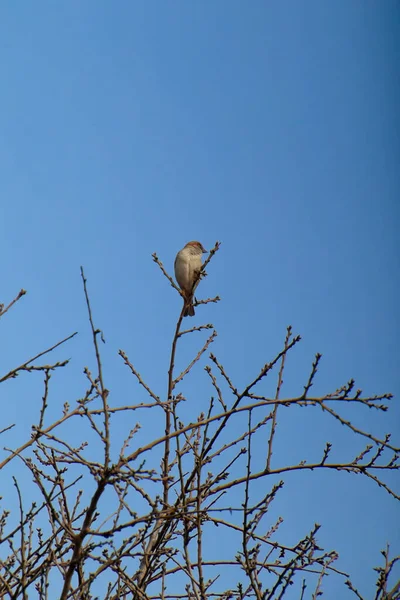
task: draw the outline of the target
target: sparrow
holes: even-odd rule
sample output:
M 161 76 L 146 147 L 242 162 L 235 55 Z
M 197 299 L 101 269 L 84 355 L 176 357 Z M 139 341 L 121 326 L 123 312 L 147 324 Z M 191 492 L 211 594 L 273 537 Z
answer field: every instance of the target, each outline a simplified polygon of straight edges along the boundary
M 199 275 L 202 263 L 201 257 L 203 253 L 208 253 L 199 241 L 189 241 L 178 253 L 176 257 L 174 266 L 175 270 L 175 277 L 180 287 L 184 297 L 184 311 L 183 316 L 194 316 L 193 296 L 200 279 Z

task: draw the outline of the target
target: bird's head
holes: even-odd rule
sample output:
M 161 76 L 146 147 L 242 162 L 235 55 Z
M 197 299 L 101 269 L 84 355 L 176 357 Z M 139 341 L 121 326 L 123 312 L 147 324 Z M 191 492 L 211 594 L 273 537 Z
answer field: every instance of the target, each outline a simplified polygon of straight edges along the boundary
M 207 253 L 208 251 L 204 249 L 204 248 L 200 242 L 196 241 L 191 241 L 186 244 L 185 248 L 187 248 L 195 252 L 196 254 L 201 253 Z

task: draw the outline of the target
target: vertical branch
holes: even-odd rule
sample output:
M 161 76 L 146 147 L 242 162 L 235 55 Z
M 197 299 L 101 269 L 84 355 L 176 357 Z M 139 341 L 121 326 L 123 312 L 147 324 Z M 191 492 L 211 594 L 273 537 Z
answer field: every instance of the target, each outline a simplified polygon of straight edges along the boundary
M 185 304 L 182 308 L 180 315 L 178 319 L 172 344 L 168 377 L 167 403 L 164 408 L 165 414 L 165 435 L 166 437 L 164 449 L 163 466 L 163 496 L 164 508 L 168 507 L 169 487 L 169 467 L 170 445 L 170 441 L 169 436 L 171 432 L 171 406 L 172 394 L 174 387 L 174 381 L 173 376 L 177 343 L 179 337 L 179 333 L 185 310 Z
M 89 320 L 92 332 L 93 342 L 95 350 L 98 372 L 98 378 L 103 405 L 104 417 L 104 450 L 105 454 L 104 461 L 104 467 L 107 468 L 109 464 L 110 456 L 110 445 L 109 422 L 109 415 L 107 401 L 109 391 L 105 388 L 104 384 L 101 359 L 97 340 L 97 336 L 102 333 L 100 329 L 96 329 L 94 325 L 87 287 L 87 281 L 84 274 L 83 267 L 81 267 L 81 275 L 83 283 L 85 296 L 88 312 Z
M 26 576 L 26 553 L 25 530 L 24 515 L 22 499 L 21 492 L 16 479 L 13 475 L 14 484 L 17 490 L 19 504 L 20 518 L 20 523 L 19 527 L 20 531 L 20 540 L 21 556 L 20 561 L 21 573 L 20 584 L 22 589 L 23 599 L 25 600 L 27 599 L 26 590 L 27 585 Z
M 109 413 L 107 399 L 109 393 L 104 384 L 103 373 L 101 359 L 97 340 L 97 336 L 103 334 L 100 330 L 95 328 L 93 320 L 92 313 L 87 286 L 87 281 L 84 274 L 83 268 L 81 266 L 81 274 L 88 313 L 91 329 L 97 364 L 98 378 L 93 382 L 87 369 L 86 373 L 94 389 L 95 387 L 102 399 L 104 418 L 104 433 L 99 432 L 104 445 L 104 463 L 102 471 L 97 483 L 97 487 L 86 510 L 82 526 L 78 534 L 74 534 L 71 530 L 72 552 L 72 556 L 65 574 L 65 578 L 60 600 L 65 600 L 69 595 L 73 576 L 77 571 L 79 579 L 82 575 L 82 567 L 86 558 L 83 546 L 84 542 L 94 518 L 98 503 L 107 485 L 110 475 L 108 471 L 110 460 L 110 436 Z
M 306 582 L 305 578 L 304 580 L 303 578 L 302 584 L 300 600 L 303 600 L 304 598 L 304 594 L 307 587 Z
M 291 326 L 288 326 L 285 341 L 284 347 L 284 351 L 282 355 L 281 364 L 278 377 L 277 390 L 276 388 L 275 400 L 279 399 L 281 389 L 283 381 L 283 374 L 285 365 L 285 361 L 288 347 L 292 332 Z M 266 465 L 266 469 L 267 473 L 270 470 L 271 462 L 273 451 L 272 452 L 273 442 L 274 438 L 276 429 L 276 419 L 278 404 L 275 404 L 272 415 L 271 433 L 268 442 L 268 452 Z
M 162 569 L 162 573 L 161 592 L 161 600 L 165 600 L 166 586 L 165 581 L 165 577 L 166 569 L 165 565 L 163 565 Z
M 177 463 L 181 492 L 182 510 L 182 520 L 183 530 L 182 534 L 183 542 L 183 555 L 185 560 L 187 572 L 192 586 L 192 592 L 193 596 L 196 600 L 200 600 L 197 590 L 197 583 L 193 574 L 192 566 L 189 549 L 191 524 L 190 516 L 188 513 L 188 502 L 190 491 L 191 490 L 186 490 L 185 485 L 182 461 L 182 457 L 185 453 L 184 446 L 181 450 L 180 438 L 176 435 L 176 449 Z M 173 408 L 174 426 L 176 432 L 178 429 L 178 419 L 176 411 L 176 402 L 173 402 Z
M 203 564 L 202 537 L 202 519 L 201 515 L 202 493 L 201 483 L 202 461 L 202 453 L 197 453 L 196 461 L 197 463 L 196 473 L 197 477 L 196 504 L 196 515 L 197 537 L 197 561 L 199 581 L 199 585 L 201 597 L 202 600 L 206 600 L 206 592 L 204 583 Z
M 39 421 L 38 430 L 42 430 L 44 422 L 44 417 L 47 406 L 47 402 L 49 389 L 49 383 L 51 376 L 50 371 L 49 369 L 45 369 L 45 376 L 44 385 L 45 389 L 44 390 L 44 394 L 42 398 L 42 408 L 41 408 Z
M 242 544 L 245 563 L 245 572 L 249 578 L 251 587 L 257 600 L 262 600 L 263 596 L 257 581 L 257 577 L 255 573 L 255 568 L 257 552 L 249 552 L 248 544 L 250 537 L 248 534 L 249 528 L 248 518 L 249 512 L 249 490 L 251 471 L 251 450 L 252 428 L 252 424 L 251 419 L 253 411 L 249 410 L 248 417 L 248 432 L 247 455 L 246 480 L 245 483 L 245 498 L 243 506 L 243 525 Z
M 78 568 L 80 562 L 84 558 L 82 548 L 84 540 L 87 535 L 95 514 L 99 500 L 107 484 L 106 480 L 100 480 L 98 483 L 97 488 L 92 497 L 89 507 L 87 508 L 81 531 L 77 534 L 72 536 L 73 553 L 66 572 L 65 578 L 60 600 L 66 600 L 69 594 L 73 575 Z
M 331 563 L 335 561 L 339 557 L 334 551 L 323 563 L 318 579 L 317 583 L 316 588 L 312 596 L 312 600 L 317 600 L 323 593 L 321 589 L 323 579 L 327 574 L 328 568 L 330 567 Z

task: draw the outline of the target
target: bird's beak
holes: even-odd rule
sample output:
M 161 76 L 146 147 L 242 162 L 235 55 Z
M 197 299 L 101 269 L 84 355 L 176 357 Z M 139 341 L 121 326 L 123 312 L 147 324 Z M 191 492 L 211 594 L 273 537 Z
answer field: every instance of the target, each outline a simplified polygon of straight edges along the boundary
M 208 253 L 208 251 L 203 248 L 202 251 L 204 253 Z

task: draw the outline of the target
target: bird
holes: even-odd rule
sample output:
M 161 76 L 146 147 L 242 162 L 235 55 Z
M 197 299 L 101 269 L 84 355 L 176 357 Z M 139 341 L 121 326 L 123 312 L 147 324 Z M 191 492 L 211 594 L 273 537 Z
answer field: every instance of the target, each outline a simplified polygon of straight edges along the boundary
M 199 241 L 189 241 L 177 254 L 174 265 L 176 281 L 181 289 L 184 300 L 183 316 L 194 316 L 193 296 L 200 279 L 200 272 L 202 264 L 202 254 L 207 252 Z

